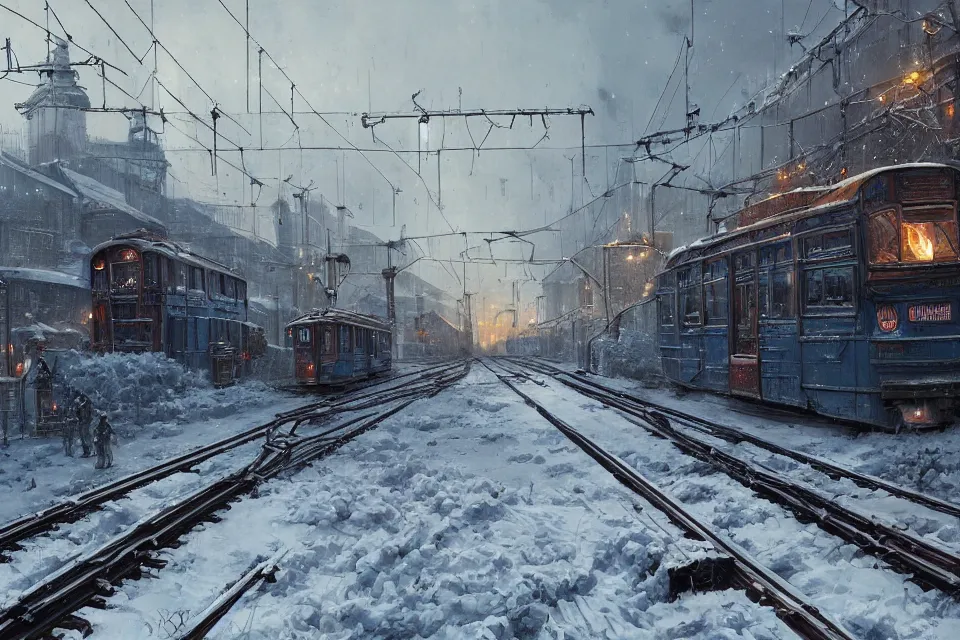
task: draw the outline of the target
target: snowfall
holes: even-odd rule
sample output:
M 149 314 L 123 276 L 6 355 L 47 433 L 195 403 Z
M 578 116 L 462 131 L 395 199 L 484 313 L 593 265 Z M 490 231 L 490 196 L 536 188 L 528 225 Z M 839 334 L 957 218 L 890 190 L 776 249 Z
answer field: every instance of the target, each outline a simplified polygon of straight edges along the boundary
M 161 554 L 169 564 L 149 579 L 125 582 L 108 601 L 109 609 L 81 609 L 98 639 L 174 638 L 233 582 L 265 558 L 280 556 L 277 581 L 248 592 L 207 636 L 214 639 L 481 638 L 641 638 L 764 639 L 797 637 L 772 612 L 733 590 L 669 597 L 668 570 L 713 552 L 703 544 L 686 538 L 659 511 L 625 488 L 478 363 L 465 379 L 435 397 L 417 402 L 312 466 L 273 481 L 183 538 L 181 547 Z M 692 459 L 598 404 L 541 375 L 543 386 L 518 382 L 526 393 L 657 483 L 695 515 L 759 559 L 855 636 L 869 640 L 960 638 L 960 604 L 939 591 L 925 592 L 875 559 L 757 496 L 704 463 Z M 13 440 L 0 454 L 0 521 L 6 521 L 254 425 L 308 401 L 257 382 L 220 390 L 169 363 L 149 361 L 156 373 L 142 379 L 130 374 L 145 364 L 124 356 L 108 361 L 74 363 L 65 373 L 79 387 L 95 392 L 121 436 L 113 469 L 95 471 L 92 459 L 65 458 L 59 440 Z M 960 431 L 923 434 L 860 434 L 828 422 L 710 396 L 643 388 L 629 380 L 605 380 L 639 395 L 757 433 L 770 440 L 953 501 L 960 485 Z M 24 590 L 159 509 L 251 461 L 260 443 L 252 443 L 141 489 L 69 526 L 29 541 L 0 568 L 0 611 Z M 909 530 L 947 549 L 960 552 L 960 524 L 957 520 L 824 475 L 751 446 L 715 444 L 796 479 L 874 517 Z

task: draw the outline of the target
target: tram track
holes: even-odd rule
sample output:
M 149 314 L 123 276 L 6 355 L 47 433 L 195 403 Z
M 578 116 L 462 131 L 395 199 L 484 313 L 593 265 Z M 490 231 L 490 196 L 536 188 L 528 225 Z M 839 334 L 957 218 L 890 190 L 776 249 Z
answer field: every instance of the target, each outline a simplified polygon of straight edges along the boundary
M 171 458 L 151 467 L 89 490 L 41 510 L 15 519 L 0 526 L 0 563 L 11 561 L 8 553 L 22 550 L 20 543 L 54 529 L 60 525 L 72 523 L 97 510 L 104 504 L 125 497 L 130 492 L 178 473 L 189 471 L 201 463 L 259 439 L 269 431 L 288 421 L 303 418 L 316 419 L 318 411 L 326 410 L 331 415 L 356 403 L 370 402 L 369 406 L 375 406 L 379 397 L 405 385 L 391 386 L 366 393 L 365 390 L 416 377 L 431 376 L 450 367 L 449 362 L 412 372 L 374 381 L 338 396 L 329 397 L 277 415 L 273 420 L 201 447 L 185 454 Z
M 829 616 L 822 612 L 787 582 L 763 565 L 740 546 L 721 536 L 694 516 L 678 502 L 624 461 L 607 450 L 550 411 L 545 405 L 520 389 L 511 379 L 517 377 L 518 373 L 500 362 L 494 363 L 482 360 L 482 364 L 504 384 L 588 455 L 608 471 L 622 484 L 642 497 L 664 513 L 671 521 L 689 536 L 709 543 L 733 561 L 728 585 L 743 591 L 756 602 L 773 608 L 780 619 L 800 636 L 809 640 L 853 640 L 853 636 Z M 498 367 L 504 373 L 498 373 L 494 367 Z
M 883 561 L 925 589 L 935 588 L 960 599 L 960 556 L 913 534 L 874 519 L 870 515 L 839 504 L 833 498 L 767 469 L 726 452 L 675 427 L 667 416 L 646 406 L 623 399 L 599 383 L 587 384 L 561 376 L 557 381 L 585 396 L 619 411 L 624 419 L 658 437 L 669 441 L 683 453 L 694 457 L 715 467 L 758 495 L 784 507 L 802 522 L 812 522 L 825 531 L 838 537 Z
M 148 569 L 162 569 L 167 563 L 156 555 L 163 549 L 176 547 L 180 538 L 200 523 L 220 521 L 215 512 L 230 508 L 231 503 L 254 491 L 261 483 L 326 456 L 421 399 L 432 397 L 463 378 L 469 372 L 469 362 L 442 365 L 429 373 L 419 370 L 420 378 L 353 406 L 341 407 L 339 413 L 360 413 L 333 427 L 308 435 L 298 435 L 295 431 L 305 423 L 327 417 L 321 406 L 312 414 L 303 408 L 283 414 L 270 424 L 273 434 L 257 458 L 250 464 L 208 485 L 173 504 L 141 520 L 100 547 L 66 565 L 26 591 L 6 611 L 0 611 L 0 636 L 6 640 L 24 640 L 43 637 L 55 628 L 77 629 L 86 634 L 91 625 L 75 614 L 84 607 L 106 608 L 106 599 L 122 580 L 141 577 Z M 205 614 L 203 626 L 211 625 L 229 609 L 225 601 Z M 286 433 L 277 436 L 276 431 L 281 426 L 290 428 Z
M 565 384 L 564 380 L 568 379 L 625 401 L 638 408 L 649 410 L 705 435 L 711 436 L 733 444 L 749 443 L 768 452 L 795 460 L 825 474 L 833 480 L 848 479 L 861 488 L 884 491 L 896 497 L 947 515 L 960 518 L 960 504 L 915 491 L 872 475 L 864 474 L 837 464 L 825 459 L 779 445 L 756 435 L 644 399 L 632 394 L 599 383 L 585 375 L 571 372 L 544 362 L 507 357 L 507 359 L 554 378 Z

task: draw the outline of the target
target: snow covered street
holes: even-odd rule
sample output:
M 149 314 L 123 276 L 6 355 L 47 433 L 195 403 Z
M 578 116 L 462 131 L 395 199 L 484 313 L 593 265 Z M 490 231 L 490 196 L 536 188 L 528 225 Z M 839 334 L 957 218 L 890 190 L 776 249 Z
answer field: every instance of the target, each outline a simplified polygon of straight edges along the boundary
M 107 608 L 85 607 L 77 614 L 92 624 L 94 638 L 177 638 L 203 610 L 252 567 L 280 553 L 276 584 L 264 584 L 244 595 L 206 637 L 222 639 L 391 638 L 797 638 L 770 607 L 758 606 L 736 588 L 674 597 L 671 572 L 717 554 L 707 543 L 690 540 L 663 513 L 622 485 L 483 366 L 475 363 L 467 377 L 434 397 L 421 399 L 307 468 L 268 481 L 157 556 L 166 566 L 146 573 L 150 579 L 125 580 L 106 601 Z M 630 423 L 613 410 L 540 374 L 536 384 L 516 378 L 525 393 L 651 479 L 704 523 L 747 550 L 857 638 L 955 638 L 960 631 L 960 605 L 941 590 L 926 591 L 859 549 L 757 496 L 741 484 Z M 196 474 L 178 474 L 142 488 L 54 534 L 32 539 L 0 569 L 0 610 L 8 607 L 21 592 L 147 515 L 250 462 L 260 445 L 255 442 L 203 463 Z M 956 551 L 955 518 L 920 508 L 910 509 L 892 497 L 822 477 L 749 445 L 734 445 L 715 443 L 837 496 L 838 500 Z M 247 412 L 228 427 L 235 432 L 251 426 L 259 415 Z M 270 417 L 294 399 L 278 397 L 260 418 Z M 65 638 L 81 638 L 80 631 L 67 630 Z
M 673 525 L 619 485 L 482 368 L 476 367 L 463 383 L 429 401 L 420 402 L 327 459 L 285 481 L 268 483 L 256 499 L 244 500 L 224 515 L 224 521 L 189 535 L 183 547 L 164 555 L 171 563 L 152 580 L 129 583 L 109 602 L 116 610 L 82 612 L 94 625 L 97 639 L 159 635 L 204 606 L 251 565 L 282 547 L 286 550 L 277 584 L 245 599 L 221 623 L 210 637 L 282 638 L 643 637 L 735 637 L 747 630 L 756 638 L 793 637 L 768 609 L 759 608 L 736 591 L 684 597 L 677 603 L 667 603 L 667 569 L 704 552 L 697 544 L 680 539 Z

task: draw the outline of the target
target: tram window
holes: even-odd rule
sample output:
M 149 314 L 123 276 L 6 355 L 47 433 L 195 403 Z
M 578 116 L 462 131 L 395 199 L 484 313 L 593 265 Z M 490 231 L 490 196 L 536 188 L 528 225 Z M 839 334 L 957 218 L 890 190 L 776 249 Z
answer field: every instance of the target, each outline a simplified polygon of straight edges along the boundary
M 144 287 L 155 288 L 159 286 L 157 255 L 153 253 L 143 253 L 143 263 Z
M 354 341 L 354 345 L 355 349 L 359 350 L 363 350 L 363 334 L 366 331 L 357 327 L 353 327 Z
M 190 267 L 189 276 L 189 288 L 192 290 L 204 290 L 203 271 L 200 267 Z
M 334 332 L 332 327 L 327 326 L 323 328 L 321 351 L 322 354 L 327 355 L 333 354 L 335 345 L 334 340 Z
M 298 345 L 309 345 L 311 340 L 311 330 L 307 327 L 299 327 L 296 334 Z
M 185 293 L 187 285 L 187 268 L 185 264 L 181 263 L 172 263 L 176 274 L 176 291 Z
M 753 270 L 755 263 L 755 254 L 751 251 L 742 253 L 735 255 L 735 272 L 737 275 Z
M 792 262 L 792 246 L 790 240 L 761 248 L 760 253 L 760 266 L 771 266 L 788 263 Z
M 850 229 L 828 232 L 811 236 L 804 238 L 804 254 L 806 258 L 811 259 L 849 255 L 853 254 L 853 235 Z
M 107 270 L 105 267 L 98 270 L 95 268 L 93 272 L 92 285 L 92 289 L 95 291 L 108 291 L 107 276 Z
M 701 289 L 700 266 L 696 265 L 678 272 L 677 282 L 679 293 L 681 320 L 684 327 L 695 326 L 700 326 L 702 322 L 701 309 Z
M 901 228 L 901 254 L 903 262 L 912 263 L 956 261 L 958 257 L 957 242 L 958 244 L 957 226 L 953 207 L 943 206 L 928 206 L 924 207 L 907 208 L 903 209 L 903 222 Z
M 898 216 L 896 209 L 889 209 L 871 214 L 868 223 L 868 235 L 869 259 L 872 264 L 890 264 L 899 261 Z
M 765 319 L 790 319 L 795 317 L 794 276 L 793 271 L 780 270 L 760 275 L 759 306 L 761 317 Z
M 660 294 L 658 302 L 659 310 L 660 326 L 672 326 L 674 323 L 674 293 L 668 293 Z
M 705 320 L 707 325 L 726 325 L 728 317 L 728 280 L 725 272 L 721 278 L 704 283 L 704 294 Z
M 351 338 L 350 334 L 351 328 L 342 324 L 339 328 L 339 353 L 347 353 L 351 351 Z
M 818 313 L 844 311 L 852 311 L 854 306 L 854 268 L 851 266 L 809 270 L 805 273 L 804 296 L 806 311 L 814 314 Z
M 140 268 L 139 263 L 134 262 L 132 263 L 115 263 L 111 265 L 112 281 L 112 289 L 115 291 L 128 292 L 136 292 L 139 284 Z
M 239 300 L 246 300 L 246 282 L 237 279 L 236 284 L 236 298 Z

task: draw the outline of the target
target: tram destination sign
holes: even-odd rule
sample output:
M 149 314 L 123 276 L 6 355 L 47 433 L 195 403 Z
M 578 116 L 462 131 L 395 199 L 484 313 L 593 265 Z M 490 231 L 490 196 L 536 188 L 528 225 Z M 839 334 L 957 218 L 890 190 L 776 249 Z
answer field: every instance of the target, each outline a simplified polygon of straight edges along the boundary
M 908 317 L 911 322 L 948 322 L 952 321 L 952 305 L 948 302 L 936 303 L 916 305 L 911 306 L 908 311 Z

